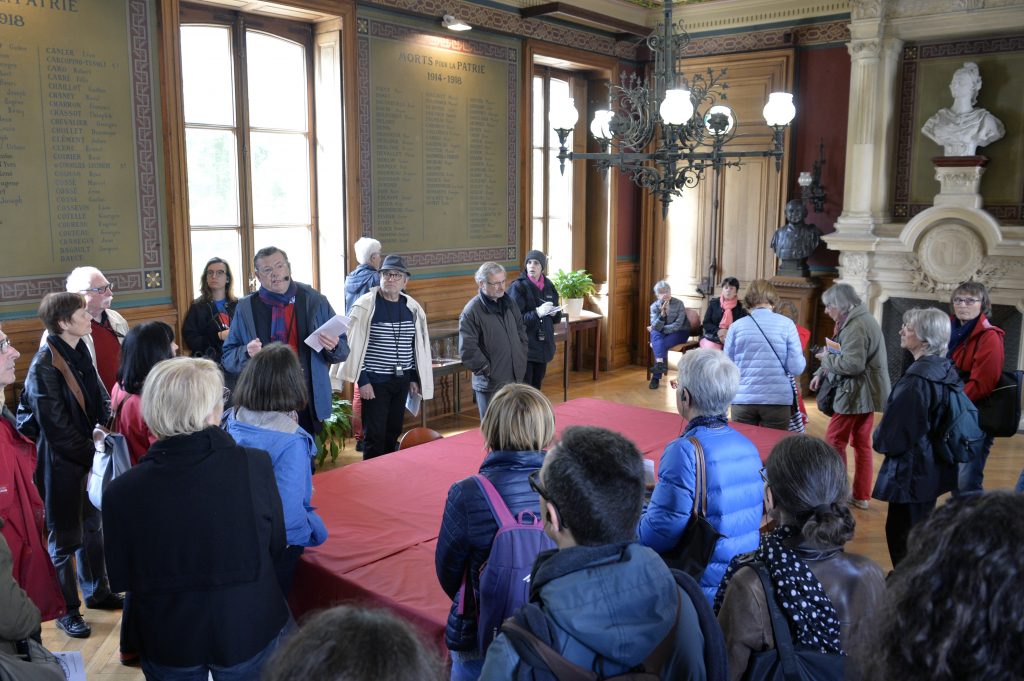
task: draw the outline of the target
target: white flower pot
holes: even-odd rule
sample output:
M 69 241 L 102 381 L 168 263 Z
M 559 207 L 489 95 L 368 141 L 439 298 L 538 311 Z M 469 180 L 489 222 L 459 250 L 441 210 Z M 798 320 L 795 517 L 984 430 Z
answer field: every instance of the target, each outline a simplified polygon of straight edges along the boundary
M 572 298 L 570 299 L 566 299 L 565 304 L 565 311 L 569 319 L 572 320 L 579 319 L 583 304 L 583 298 Z

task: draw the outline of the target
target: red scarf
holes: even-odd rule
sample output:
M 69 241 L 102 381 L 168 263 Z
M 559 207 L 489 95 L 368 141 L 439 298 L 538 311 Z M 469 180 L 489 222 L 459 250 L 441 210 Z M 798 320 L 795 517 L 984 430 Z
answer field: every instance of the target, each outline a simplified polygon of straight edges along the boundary
M 728 300 L 722 295 L 719 299 L 723 311 L 723 315 L 719 325 L 720 328 L 726 329 L 730 327 L 733 322 L 733 310 L 738 303 L 738 297 Z

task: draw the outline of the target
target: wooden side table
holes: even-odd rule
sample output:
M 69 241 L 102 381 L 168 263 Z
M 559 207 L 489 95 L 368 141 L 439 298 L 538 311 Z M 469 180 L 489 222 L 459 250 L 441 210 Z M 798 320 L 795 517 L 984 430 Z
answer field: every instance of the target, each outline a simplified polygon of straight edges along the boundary
M 579 318 L 568 320 L 568 332 L 566 338 L 565 358 L 567 363 L 573 344 L 574 334 L 591 329 L 595 330 L 595 352 L 593 372 L 593 381 L 598 380 L 601 345 L 601 323 L 603 315 L 589 311 L 582 310 Z M 577 371 L 582 364 L 582 345 L 577 342 L 574 366 Z

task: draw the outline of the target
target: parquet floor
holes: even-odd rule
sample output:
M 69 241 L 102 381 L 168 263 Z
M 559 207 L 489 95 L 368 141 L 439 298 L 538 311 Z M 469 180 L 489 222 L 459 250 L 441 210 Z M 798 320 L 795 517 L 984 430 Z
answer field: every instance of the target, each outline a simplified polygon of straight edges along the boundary
M 124 667 L 119 663 L 118 646 L 120 631 L 120 613 L 85 610 L 84 615 L 93 628 L 93 635 L 86 640 L 71 639 L 55 629 L 52 622 L 43 626 L 43 641 L 52 650 L 81 650 L 85 659 L 89 681 L 140 681 L 145 677 L 137 668 Z M 575 372 L 571 378 L 570 397 L 591 397 L 674 412 L 674 395 L 664 380 L 661 389 L 654 391 L 648 389 L 644 369 L 639 367 L 629 367 L 602 374 L 597 382 L 592 381 L 590 372 Z M 887 571 L 891 567 L 884 539 L 886 504 L 872 500 L 868 510 L 853 509 L 858 524 L 855 537 L 848 546 L 848 550 L 870 556 Z M 1024 464 L 1024 434 L 1010 439 L 997 439 L 986 467 L 986 489 L 1012 488 Z M 430 426 L 447 435 L 478 427 L 478 419 L 467 416 L 435 420 Z M 811 399 L 808 403 L 810 415 L 808 433 L 823 438 L 828 419 L 817 411 Z M 338 462 L 339 466 L 362 458 L 351 442 Z M 555 404 L 561 399 L 561 391 L 549 375 L 547 393 Z M 851 479 L 853 472 L 852 451 L 848 457 Z M 876 454 L 874 462 L 876 473 L 882 457 Z

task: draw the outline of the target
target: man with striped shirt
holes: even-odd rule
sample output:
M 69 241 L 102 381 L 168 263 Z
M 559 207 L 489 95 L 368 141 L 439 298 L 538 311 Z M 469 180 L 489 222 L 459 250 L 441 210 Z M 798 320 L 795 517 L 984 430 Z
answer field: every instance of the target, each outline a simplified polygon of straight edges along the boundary
M 341 371 L 342 380 L 356 382 L 363 404 L 364 460 L 395 451 L 403 423 L 405 406 L 409 394 L 420 394 L 423 399 L 431 399 L 433 392 L 432 366 L 425 313 L 416 301 L 403 292 L 410 273 L 401 257 L 397 255 L 388 255 L 380 267 L 380 284 L 356 300 L 350 310 L 351 321 L 348 335 L 351 352 Z

